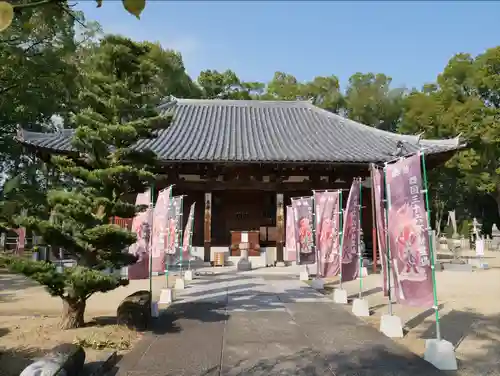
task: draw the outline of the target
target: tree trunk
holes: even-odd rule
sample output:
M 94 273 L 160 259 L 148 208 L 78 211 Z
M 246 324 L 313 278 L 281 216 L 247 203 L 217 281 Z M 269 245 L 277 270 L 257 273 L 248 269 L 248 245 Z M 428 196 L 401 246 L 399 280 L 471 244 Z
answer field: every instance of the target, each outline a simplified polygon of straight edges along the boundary
M 86 305 L 86 301 L 81 299 L 75 298 L 67 298 L 63 298 L 63 310 L 61 318 L 60 327 L 62 329 L 72 329 L 82 327 L 84 324 L 84 317 Z

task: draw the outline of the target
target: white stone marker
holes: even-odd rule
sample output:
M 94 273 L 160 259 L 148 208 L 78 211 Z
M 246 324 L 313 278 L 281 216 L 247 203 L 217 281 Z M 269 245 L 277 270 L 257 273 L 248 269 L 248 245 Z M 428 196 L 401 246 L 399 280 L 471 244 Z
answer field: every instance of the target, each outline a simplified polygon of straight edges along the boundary
M 444 371 L 449 370 L 456 370 L 458 369 L 456 357 L 453 344 L 450 342 L 445 340 L 431 339 L 427 339 L 425 347 L 424 359 L 432 364 L 437 368 Z
M 324 282 L 323 280 L 318 278 L 314 278 L 311 285 L 314 289 L 319 290 L 325 289 L 324 288 Z
M 175 282 L 175 289 L 178 290 L 184 290 L 185 288 L 185 282 L 183 278 L 177 278 Z
M 171 288 L 164 288 L 163 290 L 162 288 L 160 295 L 159 304 L 171 304 L 173 301 L 173 292 Z
M 343 289 L 339 288 L 335 289 L 334 290 L 333 295 L 333 299 L 334 303 L 341 304 L 347 304 L 348 302 L 347 295 L 347 291 Z
M 184 277 L 185 281 L 192 281 L 193 279 L 193 274 L 192 270 L 188 270 L 184 272 Z
M 152 301 L 151 306 L 151 315 L 153 318 L 157 318 L 159 317 L 159 313 L 158 302 L 154 301 Z
M 353 302 L 352 311 L 353 314 L 359 317 L 368 317 L 370 316 L 368 302 L 364 299 L 360 298 L 356 298 Z
M 380 325 L 380 331 L 388 337 L 391 338 L 403 338 L 403 331 L 401 319 L 397 316 L 393 315 L 385 314 L 381 316 Z

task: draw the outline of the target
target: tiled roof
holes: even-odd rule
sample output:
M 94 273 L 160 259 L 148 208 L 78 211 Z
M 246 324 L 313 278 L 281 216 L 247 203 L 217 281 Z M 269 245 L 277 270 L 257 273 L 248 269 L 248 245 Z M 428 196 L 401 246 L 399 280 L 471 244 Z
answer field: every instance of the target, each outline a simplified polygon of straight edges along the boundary
M 347 119 L 319 108 L 306 101 L 256 101 L 175 99 L 158 107 L 161 112 L 172 112 L 175 118 L 169 129 L 158 131 L 158 138 L 141 140 L 136 145 L 138 149 L 148 148 L 155 152 L 162 161 L 207 162 L 283 162 L 356 163 L 381 162 L 393 159 L 399 147 L 404 155 L 413 153 L 423 148 L 427 153 L 437 153 L 455 150 L 461 147 L 459 138 L 443 140 L 422 140 L 419 136 L 401 135 L 380 130 Z M 23 143 L 56 151 L 71 151 L 72 129 L 56 133 L 38 133 L 22 131 L 19 138 Z

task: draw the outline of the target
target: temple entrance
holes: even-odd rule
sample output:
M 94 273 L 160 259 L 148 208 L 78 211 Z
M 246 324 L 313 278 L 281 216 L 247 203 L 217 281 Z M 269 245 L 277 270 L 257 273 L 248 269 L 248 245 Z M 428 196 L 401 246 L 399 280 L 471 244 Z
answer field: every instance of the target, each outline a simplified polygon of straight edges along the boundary
M 268 235 L 273 232 L 276 226 L 276 194 L 272 192 L 250 190 L 226 191 L 213 191 L 212 206 L 212 245 L 217 246 L 231 246 L 231 231 L 256 231 L 260 232 L 260 245 L 264 246 L 274 242 Z

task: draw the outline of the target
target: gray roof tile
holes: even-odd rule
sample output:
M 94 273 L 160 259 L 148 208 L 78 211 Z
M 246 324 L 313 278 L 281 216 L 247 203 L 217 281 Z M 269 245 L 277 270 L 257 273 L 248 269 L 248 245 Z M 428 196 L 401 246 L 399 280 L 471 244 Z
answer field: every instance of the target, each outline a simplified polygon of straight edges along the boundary
M 347 119 L 319 108 L 306 101 L 257 101 L 176 99 L 158 106 L 162 113 L 172 112 L 175 118 L 169 129 L 158 131 L 158 138 L 140 140 L 136 145 L 138 149 L 149 148 L 165 161 L 214 162 L 284 162 L 355 163 L 381 162 L 393 159 L 398 146 L 402 143 L 403 154 L 411 154 L 422 148 L 428 153 L 436 153 L 455 150 L 463 146 L 458 138 L 443 140 L 422 140 L 417 136 L 401 135 L 376 129 Z M 71 150 L 71 141 L 72 129 L 56 133 L 38 133 L 23 131 L 21 135 L 21 142 L 48 149 L 66 151 Z

